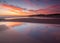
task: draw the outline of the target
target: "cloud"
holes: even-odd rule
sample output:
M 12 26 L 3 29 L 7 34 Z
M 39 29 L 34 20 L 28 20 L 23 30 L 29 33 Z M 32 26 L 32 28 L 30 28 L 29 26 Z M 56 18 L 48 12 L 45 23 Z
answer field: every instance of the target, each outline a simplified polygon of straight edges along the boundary
M 37 13 L 42 14 L 57 14 L 55 13 L 59 14 L 58 13 L 60 14 L 60 5 L 55 5 L 57 4 L 53 5 L 50 5 L 46 7 L 48 8 L 36 10 Z
M 36 3 L 35 5 L 32 1 L 31 3 L 31 0 L 23 0 L 26 2 L 31 6 L 36 6 Z
M 52 4 L 54 5 L 50 5 L 46 8 L 54 8 L 52 9 L 56 8 L 54 9 L 60 9 L 60 5 L 58 4 Z
M 6 15 L 15 16 L 27 16 L 37 14 L 57 14 L 55 13 L 59 14 L 58 13 L 60 14 L 60 5 L 58 4 L 57 6 L 57 4 L 46 6 L 48 7 L 44 9 L 32 10 L 25 10 L 24 8 L 20 8 L 15 6 L 5 4 L 1 5 L 0 3 L 0 17 L 1 15 L 6 16 L 4 15 L 8 16 Z M 3 12 L 4 12 L 4 13 L 3 14 Z
M 3 5 L 0 5 L 0 17 L 1 15 L 6 16 L 4 15 L 8 16 L 6 15 L 15 16 L 28 16 L 32 14 L 32 13 L 27 10 L 24 10 L 24 8 L 18 8 L 18 7 L 5 4 L 1 4 Z M 3 12 L 4 12 L 4 13 L 3 14 Z
M 56 5 L 50 5 L 47 9 L 48 11 L 49 9 L 51 13 L 60 13 L 60 5 L 54 4 Z

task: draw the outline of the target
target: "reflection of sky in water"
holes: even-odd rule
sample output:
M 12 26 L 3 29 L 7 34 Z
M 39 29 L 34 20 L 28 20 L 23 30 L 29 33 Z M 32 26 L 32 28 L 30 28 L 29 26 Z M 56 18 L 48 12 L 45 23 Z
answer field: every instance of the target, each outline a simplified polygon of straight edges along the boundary
M 46 30 L 55 29 L 59 29 L 60 27 L 60 25 L 54 24 L 44 24 L 32 23 L 24 23 L 23 25 L 19 25 L 14 27 L 13 29 L 20 31 L 26 29 L 35 29 L 44 30 L 48 29 Z
M 19 25 L 22 25 L 24 23 L 20 22 L 0 22 L 0 25 L 3 25 L 1 24 L 11 27 Z
M 38 41 L 38 43 L 40 42 L 43 42 L 43 43 L 56 43 L 59 42 L 60 39 L 60 24 L 23 23 L 23 24 L 19 24 L 20 22 L 19 23 L 18 22 L 15 22 L 13 23 L 14 24 L 14 26 L 13 25 L 11 26 L 11 25 L 10 26 L 12 28 L 12 31 L 8 31 L 8 34 L 10 34 L 13 35 L 12 37 L 15 35 L 15 39 L 16 37 L 19 37 L 17 38 L 18 41 L 21 41 L 19 40 L 21 36 L 21 40 L 25 39 L 26 38 L 30 39 L 30 40 L 33 40 L 34 42 L 37 43 L 37 42 L 34 41 Z M 12 24 L 9 22 L 8 24 Z M 4 32 L 4 33 L 7 34 L 7 33 Z M 5 22 L 4 22 L 5 23 Z M 12 26 L 13 26 L 13 27 Z M 13 33 L 13 34 L 12 33 Z M 11 37 L 10 37 L 11 38 Z M 10 39 L 9 40 L 10 40 Z M 23 42 L 23 41 L 22 41 Z M 31 41 L 30 41 L 31 42 Z M 26 42 L 27 43 L 27 42 Z
M 29 33 L 27 34 L 29 36 L 35 40 L 36 39 L 36 40 L 43 40 L 43 39 L 45 40 L 45 39 L 48 39 L 49 42 L 51 41 L 54 40 L 54 36 L 53 35 L 55 35 L 56 36 L 57 33 L 60 35 L 60 25 L 57 25 L 57 24 L 36 24 L 36 23 L 25 23 L 23 25 L 14 27 L 14 30 L 17 30 L 18 32 L 24 32 L 24 34 Z M 44 38 L 46 38 L 44 39 Z M 50 41 L 49 40 L 50 40 Z

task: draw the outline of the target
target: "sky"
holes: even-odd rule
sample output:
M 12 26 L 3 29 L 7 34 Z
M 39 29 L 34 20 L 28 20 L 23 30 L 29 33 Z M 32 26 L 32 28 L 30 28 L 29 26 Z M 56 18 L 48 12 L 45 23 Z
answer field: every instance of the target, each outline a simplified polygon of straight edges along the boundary
M 35 10 L 35 13 L 40 14 L 52 14 L 59 13 L 60 15 L 60 0 L 0 0 L 0 3 L 3 4 L 11 5 L 16 7 L 25 9 L 30 10 Z M 9 8 L 9 7 L 8 6 L 8 8 Z M 15 8 L 15 10 L 16 10 L 16 9 Z M 1 12 L 0 11 L 0 13 L 1 13 Z M 32 12 L 31 11 L 31 13 L 32 13 Z M 24 14 L 24 13 L 23 12 L 23 14 Z
M 30 9 L 35 9 L 33 10 L 38 9 L 43 9 L 49 6 L 57 4 L 57 5 L 60 4 L 60 0 L 0 0 L 0 3 L 7 3 L 7 4 L 19 7 Z

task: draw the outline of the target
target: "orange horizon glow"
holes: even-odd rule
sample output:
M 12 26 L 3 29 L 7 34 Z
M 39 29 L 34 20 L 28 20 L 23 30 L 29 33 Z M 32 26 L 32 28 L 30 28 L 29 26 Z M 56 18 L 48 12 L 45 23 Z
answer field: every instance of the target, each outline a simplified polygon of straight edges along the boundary
M 13 6 L 5 5 L 7 4 L 3 4 L 1 5 L 0 6 L 0 16 L 27 16 L 33 14 L 30 12 L 23 12 L 24 9 L 22 8 L 18 8 Z
M 54 5 L 51 6 L 45 9 L 32 10 L 24 10 L 24 8 L 20 8 L 13 6 L 5 4 L 0 4 L 0 16 L 27 16 L 40 14 L 48 15 L 49 14 L 55 14 L 59 13 L 60 15 L 60 10 L 58 10 L 58 13 L 56 8 L 58 7 L 59 9 L 59 6 L 55 7 L 54 6 L 55 6 L 57 5 L 52 6 Z

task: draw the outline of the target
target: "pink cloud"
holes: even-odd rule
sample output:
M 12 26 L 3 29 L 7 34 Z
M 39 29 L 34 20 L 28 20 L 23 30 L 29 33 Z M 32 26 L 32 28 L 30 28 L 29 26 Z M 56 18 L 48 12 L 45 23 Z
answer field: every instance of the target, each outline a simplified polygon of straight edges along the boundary
M 20 7 L 19 9 L 18 7 L 6 4 L 0 4 L 5 8 L 9 8 L 17 10 L 22 10 L 24 9 Z
M 58 4 L 54 4 L 56 5 L 50 5 L 47 7 L 48 9 L 51 8 L 56 9 L 60 9 L 60 5 Z
M 32 3 L 31 0 L 23 0 L 26 2 L 31 6 L 36 6 L 36 4 Z
M 36 13 L 45 14 L 54 14 L 59 13 L 60 15 L 60 6 L 58 5 L 51 5 L 46 8 L 44 9 L 35 10 L 38 12 Z

